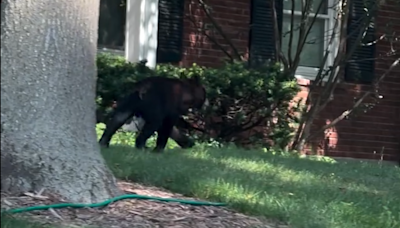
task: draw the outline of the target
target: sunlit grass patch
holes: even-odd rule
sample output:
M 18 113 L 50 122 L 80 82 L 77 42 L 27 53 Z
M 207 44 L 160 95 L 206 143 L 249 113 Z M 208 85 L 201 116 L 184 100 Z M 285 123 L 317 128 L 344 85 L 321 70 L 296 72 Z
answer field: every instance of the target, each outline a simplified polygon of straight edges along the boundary
M 311 228 L 315 227 L 328 228 L 347 228 L 362 227 L 381 228 L 400 227 L 400 169 L 390 165 L 383 165 L 358 161 L 334 162 L 330 159 L 315 159 L 301 158 L 283 152 L 275 154 L 261 150 L 244 150 L 233 147 L 221 148 L 213 148 L 203 144 L 190 149 L 184 150 L 171 146 L 162 154 L 155 154 L 144 151 L 136 151 L 134 147 L 114 144 L 108 149 L 102 150 L 103 155 L 117 177 L 147 184 L 166 188 L 183 194 L 210 200 L 225 202 L 231 207 L 245 213 L 253 215 L 259 215 L 285 222 L 297 228 Z

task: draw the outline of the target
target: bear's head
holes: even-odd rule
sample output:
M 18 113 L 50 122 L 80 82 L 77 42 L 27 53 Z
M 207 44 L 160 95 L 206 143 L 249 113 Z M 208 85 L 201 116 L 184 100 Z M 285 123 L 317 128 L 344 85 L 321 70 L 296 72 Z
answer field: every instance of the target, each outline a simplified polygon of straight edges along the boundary
M 183 99 L 184 103 L 185 104 L 190 108 L 201 109 L 207 107 L 209 104 L 206 93 L 206 90 L 204 86 L 201 82 L 201 78 L 197 75 L 195 75 L 189 78 L 183 79 L 185 83 L 186 89 L 183 95 Z

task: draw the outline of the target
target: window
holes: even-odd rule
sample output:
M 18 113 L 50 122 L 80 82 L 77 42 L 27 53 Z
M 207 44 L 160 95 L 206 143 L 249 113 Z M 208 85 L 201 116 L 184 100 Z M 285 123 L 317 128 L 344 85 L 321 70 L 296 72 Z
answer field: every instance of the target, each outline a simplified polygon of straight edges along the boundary
M 183 31 L 184 0 L 100 0 L 99 28 L 98 33 L 98 47 L 99 51 L 108 52 L 125 56 L 130 61 L 139 61 L 144 59 L 148 59 L 148 64 L 151 68 L 157 63 L 175 63 L 180 61 L 182 57 Z
M 102 50 L 106 50 L 115 53 L 123 55 L 125 47 L 125 36 L 126 14 L 126 0 L 100 0 L 100 6 L 98 36 L 98 49 Z
M 313 18 L 320 3 L 323 1 L 323 4 L 311 29 L 301 53 L 300 58 L 299 66 L 296 73 L 296 77 L 310 79 L 315 78 L 323 58 L 325 50 L 326 49 L 334 27 L 335 19 L 334 20 L 335 13 L 334 4 L 334 0 L 318 0 L 314 0 L 314 5 L 312 6 L 312 10 L 309 17 Z M 291 20 L 291 0 L 284 0 L 283 4 L 282 39 L 282 50 L 285 55 L 287 55 L 289 47 Z M 299 31 L 298 29 L 301 18 L 301 1 L 295 1 L 294 24 L 293 29 L 294 27 L 292 46 L 292 58 L 294 57 L 297 47 L 297 42 L 299 38 Z M 332 55 L 327 59 L 326 66 L 332 65 L 334 58 L 335 50 L 331 50 Z M 336 41 L 332 48 L 337 48 L 337 41 Z
M 275 56 L 276 36 L 273 23 L 270 22 L 273 14 L 271 1 L 274 1 L 279 31 L 282 41 L 282 48 L 284 53 L 288 51 L 291 11 L 291 0 L 251 0 L 251 15 L 249 41 L 249 61 L 252 68 L 269 60 L 274 60 Z M 368 84 L 374 80 L 375 60 L 375 51 L 376 45 L 363 45 L 356 43 L 356 38 L 363 27 L 358 25 L 367 14 L 365 8 L 365 3 L 374 4 L 379 4 L 379 2 L 372 0 L 353 0 L 349 2 L 349 17 L 347 23 L 347 48 L 346 53 L 355 46 L 354 52 L 350 58 L 346 63 L 344 73 L 344 78 L 346 82 Z M 336 10 L 340 0 L 313 0 L 316 8 L 322 1 L 323 7 L 311 29 L 308 39 L 302 51 L 299 67 L 296 72 L 296 77 L 313 80 L 318 73 L 320 64 L 330 39 L 336 22 L 335 18 L 337 14 Z M 376 10 L 368 11 L 372 18 L 364 38 L 363 43 L 370 43 L 376 40 L 375 27 L 375 18 Z M 324 69 L 332 65 L 339 46 L 339 35 L 337 36 L 330 48 L 330 55 L 327 60 Z M 300 10 L 301 6 L 301 0 L 295 0 L 295 7 L 294 30 L 299 22 L 301 14 Z M 296 42 L 299 34 L 295 31 L 292 45 L 294 53 Z M 310 17 L 315 16 L 311 12 Z

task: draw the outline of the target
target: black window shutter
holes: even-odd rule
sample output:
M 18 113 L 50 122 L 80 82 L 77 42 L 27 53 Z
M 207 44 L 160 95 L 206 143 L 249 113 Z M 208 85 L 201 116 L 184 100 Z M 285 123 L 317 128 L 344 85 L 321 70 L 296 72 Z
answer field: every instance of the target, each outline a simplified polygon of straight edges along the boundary
M 249 46 L 249 58 L 251 66 L 256 66 L 265 63 L 268 59 L 274 60 L 275 56 L 275 38 L 273 20 L 273 12 L 271 6 L 271 1 L 275 1 L 275 6 L 277 15 L 280 38 L 281 39 L 282 24 L 283 10 L 283 0 L 251 0 L 251 18 L 250 25 Z
M 157 63 L 175 63 L 181 61 L 182 57 L 183 28 L 184 4 L 184 0 L 159 0 L 158 34 L 157 61 Z
M 375 59 L 375 44 L 372 45 L 362 46 L 362 44 L 367 44 L 373 42 L 375 39 L 375 18 L 374 16 L 369 24 L 366 34 L 360 43 L 356 43 L 357 36 L 361 31 L 362 27 L 366 27 L 361 25 L 360 24 L 366 16 L 365 6 L 364 3 L 366 2 L 369 4 L 378 4 L 370 0 L 354 0 L 350 1 L 350 5 L 347 31 L 348 35 L 346 47 L 348 53 L 352 47 L 357 46 L 349 60 L 346 64 L 345 70 L 345 74 L 344 78 L 346 82 L 350 82 L 364 84 L 368 84 L 374 81 Z

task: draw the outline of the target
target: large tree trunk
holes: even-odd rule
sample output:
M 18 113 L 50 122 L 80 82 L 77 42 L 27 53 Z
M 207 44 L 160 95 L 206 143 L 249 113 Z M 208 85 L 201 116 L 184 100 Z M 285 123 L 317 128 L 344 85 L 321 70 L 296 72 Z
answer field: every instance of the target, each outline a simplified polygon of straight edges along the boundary
M 97 36 L 99 0 L 42 0 L 26 1 L 6 0 L 1 2 L 1 187 L 2 191 L 9 191 L 17 194 L 26 191 L 37 191 L 43 188 L 73 202 L 98 202 L 119 194 L 115 179 L 106 165 L 99 151 L 95 130 L 95 99 Z

